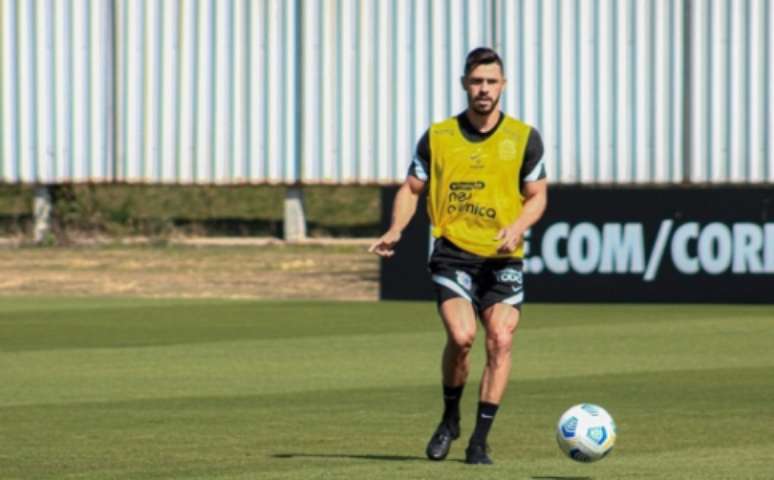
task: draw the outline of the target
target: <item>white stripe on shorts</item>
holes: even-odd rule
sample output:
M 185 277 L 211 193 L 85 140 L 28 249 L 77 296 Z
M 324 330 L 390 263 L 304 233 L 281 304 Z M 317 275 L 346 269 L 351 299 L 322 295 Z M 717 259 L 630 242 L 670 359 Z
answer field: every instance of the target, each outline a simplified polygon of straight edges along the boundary
M 472 303 L 472 299 L 465 290 L 461 286 L 449 279 L 445 277 L 438 275 L 433 275 L 432 279 L 434 282 L 446 287 L 458 294 Z
M 524 295 L 522 291 L 520 293 L 502 300 L 499 302 L 504 303 L 511 305 L 514 305 L 519 304 L 523 302 Z

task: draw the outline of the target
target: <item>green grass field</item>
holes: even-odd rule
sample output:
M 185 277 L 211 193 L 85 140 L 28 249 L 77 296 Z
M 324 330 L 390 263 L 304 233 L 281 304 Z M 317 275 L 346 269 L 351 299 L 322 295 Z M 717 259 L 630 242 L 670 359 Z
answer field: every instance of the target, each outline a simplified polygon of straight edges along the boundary
M 463 440 L 455 444 L 448 460 L 437 464 L 423 459 L 424 446 L 440 415 L 439 360 L 443 334 L 431 303 L 283 303 L 235 301 L 85 300 L 3 298 L 0 302 L 0 478 L 59 479 L 329 479 L 478 478 L 543 479 L 774 479 L 774 308 L 717 306 L 575 306 L 527 305 L 518 334 L 511 383 L 491 435 L 494 467 L 473 467 L 461 464 L 465 439 L 470 431 L 482 358 L 481 337 L 476 343 L 473 378 L 463 400 Z M 562 457 L 553 439 L 554 424 L 564 409 L 583 400 L 604 405 L 617 420 L 620 438 L 612 455 L 599 463 L 584 466 Z

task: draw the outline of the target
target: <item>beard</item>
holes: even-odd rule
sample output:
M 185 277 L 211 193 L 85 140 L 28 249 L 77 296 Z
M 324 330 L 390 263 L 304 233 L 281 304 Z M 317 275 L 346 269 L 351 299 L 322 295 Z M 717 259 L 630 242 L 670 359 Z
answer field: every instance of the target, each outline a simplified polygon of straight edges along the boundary
M 491 97 L 487 96 L 472 97 L 468 94 L 468 107 L 472 110 L 477 114 L 482 115 L 487 115 L 493 112 L 497 107 L 499 103 L 499 96 L 493 99 Z M 490 101 L 489 106 L 481 106 L 477 105 L 477 101 L 482 99 Z

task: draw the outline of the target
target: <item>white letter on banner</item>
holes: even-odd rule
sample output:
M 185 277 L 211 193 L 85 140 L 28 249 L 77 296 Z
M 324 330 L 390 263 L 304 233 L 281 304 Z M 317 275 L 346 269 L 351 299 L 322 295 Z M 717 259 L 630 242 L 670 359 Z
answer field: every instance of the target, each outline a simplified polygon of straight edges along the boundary
M 699 259 L 704 270 L 711 274 L 720 274 L 727 270 L 731 262 L 732 256 L 732 239 L 730 229 L 722 223 L 716 222 L 708 225 L 704 228 L 699 238 Z M 717 246 L 717 252 L 714 251 L 713 244 Z
M 559 256 L 558 249 L 559 240 L 568 238 L 569 230 L 569 225 L 564 222 L 552 224 L 546 231 L 543 236 L 541 248 L 546 267 L 553 273 L 562 274 L 567 273 L 569 269 L 569 263 L 567 259 Z
M 732 269 L 733 273 L 761 273 L 763 270 L 763 263 L 761 260 L 761 256 L 763 244 L 763 232 L 759 225 L 751 223 L 738 223 L 733 225 L 733 265 Z
M 698 223 L 692 222 L 684 224 L 677 228 L 674 234 L 671 246 L 671 253 L 674 265 L 681 273 L 688 274 L 695 274 L 699 272 L 699 263 L 698 258 L 689 256 L 687 249 L 688 240 L 698 238 L 699 232 Z
M 573 229 L 570 235 L 568 243 L 568 256 L 573 269 L 577 272 L 583 274 L 588 274 L 594 271 L 599 263 L 601 242 L 600 233 L 596 226 L 586 222 L 576 225 Z
M 765 240 L 764 251 L 764 269 L 766 273 L 774 273 L 774 223 L 767 223 L 764 227 L 764 236 Z
M 599 268 L 599 273 L 629 273 L 642 273 L 644 269 L 644 251 L 643 228 L 641 224 L 635 223 L 628 223 L 623 226 L 623 234 L 621 224 L 608 223 L 602 226 L 602 247 L 601 260 Z

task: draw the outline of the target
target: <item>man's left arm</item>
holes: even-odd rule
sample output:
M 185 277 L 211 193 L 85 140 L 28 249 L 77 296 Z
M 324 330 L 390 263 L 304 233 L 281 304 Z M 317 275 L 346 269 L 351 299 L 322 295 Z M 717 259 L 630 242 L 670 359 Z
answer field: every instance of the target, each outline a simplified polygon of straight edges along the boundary
M 522 190 L 525 200 L 522 212 L 518 219 L 513 223 L 499 232 L 497 239 L 502 241 L 497 250 L 507 253 L 513 252 L 521 242 L 525 232 L 543 216 L 547 203 L 547 181 L 545 178 L 537 181 L 526 182 Z
M 543 216 L 547 203 L 547 181 L 544 163 L 542 158 L 544 150 L 542 140 L 537 130 L 532 128 L 526 149 L 522 170 L 520 174 L 520 186 L 524 202 L 521 215 L 516 221 L 498 233 L 496 240 L 501 240 L 497 250 L 504 253 L 512 253 L 522 241 L 525 232 Z

